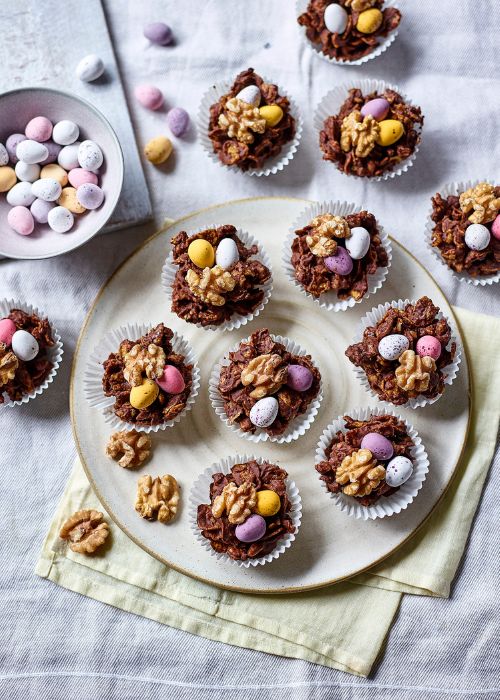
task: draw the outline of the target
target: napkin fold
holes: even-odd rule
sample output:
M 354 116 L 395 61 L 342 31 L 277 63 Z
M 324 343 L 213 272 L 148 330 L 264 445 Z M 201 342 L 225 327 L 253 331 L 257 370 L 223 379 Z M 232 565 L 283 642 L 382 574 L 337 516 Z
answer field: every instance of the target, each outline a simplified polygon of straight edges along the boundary
M 258 596 L 224 591 L 182 575 L 157 561 L 127 538 L 114 524 L 109 544 L 97 556 L 89 557 L 72 553 L 58 537 L 61 524 L 74 511 L 84 508 L 102 509 L 87 480 L 81 465 L 77 460 L 43 545 L 35 573 L 64 587 L 125 610 L 204 637 L 234 645 L 305 660 L 364 676 L 368 675 L 382 649 L 403 593 L 447 597 L 464 550 L 496 443 L 500 413 L 500 372 L 495 371 L 500 340 L 500 319 L 454 308 L 467 352 L 471 376 L 472 415 L 467 442 L 453 483 L 425 526 L 403 548 L 368 573 L 318 591 L 282 596 Z

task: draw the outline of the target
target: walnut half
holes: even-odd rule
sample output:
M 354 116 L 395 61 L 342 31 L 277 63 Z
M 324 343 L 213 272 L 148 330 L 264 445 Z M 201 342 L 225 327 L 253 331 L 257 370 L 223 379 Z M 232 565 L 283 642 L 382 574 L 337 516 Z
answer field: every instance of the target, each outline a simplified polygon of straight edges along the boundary
M 343 493 L 350 496 L 362 497 L 368 495 L 376 488 L 385 477 L 385 469 L 382 465 L 378 465 L 370 450 L 364 449 L 359 449 L 343 459 L 341 465 L 337 468 L 335 477 L 337 482 L 343 486 Z
M 273 354 L 267 353 L 252 359 L 246 367 L 242 370 L 240 379 L 244 386 L 253 385 L 254 389 L 250 393 L 250 397 L 259 399 L 276 392 L 286 382 L 288 369 L 282 358 L 279 354 Z
M 233 138 L 242 143 L 249 144 L 254 142 L 254 132 L 263 134 L 266 128 L 266 121 L 260 114 L 259 109 L 235 97 L 228 100 L 225 105 L 224 112 L 220 114 L 218 121 L 219 126 L 223 129 L 227 131 L 229 137 Z
M 206 267 L 202 272 L 201 276 L 194 270 L 190 268 L 187 272 L 186 277 L 186 281 L 193 294 L 209 304 L 216 306 L 223 306 L 225 302 L 224 292 L 232 291 L 236 285 L 236 281 L 229 271 L 225 271 L 221 266 L 216 265 L 212 268 Z
M 125 367 L 123 373 L 125 379 L 132 386 L 140 386 L 143 382 L 143 373 L 150 379 L 154 379 L 161 376 L 163 372 L 166 358 L 164 350 L 160 347 L 151 342 L 146 349 L 139 344 L 134 345 L 123 357 Z
M 8 350 L 6 345 L 4 343 L 0 343 L 0 386 L 4 385 L 9 381 L 13 380 L 19 364 L 17 356 L 12 351 Z
M 359 110 L 354 110 L 343 119 L 341 127 L 341 136 L 340 143 L 342 150 L 347 152 L 355 149 L 356 156 L 363 157 L 368 156 L 375 146 L 378 137 L 380 133 L 380 127 L 378 123 L 372 115 L 367 115 L 363 118 Z
M 94 553 L 98 548 L 104 544 L 110 532 L 109 526 L 104 520 L 103 513 L 95 510 L 80 510 L 68 518 L 61 528 L 59 536 L 63 539 L 69 541 L 69 545 L 72 551 L 88 555 Z
M 245 481 L 241 485 L 237 486 L 234 482 L 229 482 L 224 488 L 221 494 L 214 498 L 212 506 L 212 514 L 217 518 L 221 517 L 224 511 L 227 513 L 229 522 L 233 524 L 240 524 L 244 522 L 254 510 L 257 504 L 257 499 L 256 490 L 253 484 Z
M 151 440 L 149 435 L 133 430 L 128 431 L 121 431 L 113 433 L 110 437 L 106 448 L 106 452 L 108 456 L 117 461 L 120 466 L 127 468 L 139 467 L 151 455 Z
M 500 209 L 500 198 L 495 197 L 495 188 L 490 184 L 486 182 L 482 182 L 475 186 L 465 191 L 459 196 L 459 201 L 461 209 L 464 213 L 472 212 L 468 218 L 473 223 L 483 224 L 494 220 Z
M 144 518 L 152 521 L 156 519 L 163 523 L 167 523 L 173 519 L 177 513 L 180 496 L 180 488 L 175 478 L 171 475 L 166 475 L 154 478 L 149 475 L 145 475 L 138 480 L 137 495 L 135 506 L 135 510 Z
M 400 388 L 408 392 L 415 392 L 420 393 L 428 390 L 430 379 L 430 372 L 436 371 L 436 365 L 435 361 L 432 357 L 428 356 L 421 357 L 412 350 L 405 350 L 399 358 L 400 366 L 395 369 L 396 382 Z

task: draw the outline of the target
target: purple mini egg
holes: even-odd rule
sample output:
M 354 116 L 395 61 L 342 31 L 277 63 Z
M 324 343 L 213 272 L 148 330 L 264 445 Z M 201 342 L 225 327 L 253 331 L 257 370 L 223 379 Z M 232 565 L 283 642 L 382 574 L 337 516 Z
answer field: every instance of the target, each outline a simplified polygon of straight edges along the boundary
M 376 459 L 383 460 L 387 460 L 391 458 L 394 452 L 393 444 L 384 436 L 378 433 L 372 432 L 366 434 L 361 441 L 361 448 L 369 450 Z
M 242 542 L 249 543 L 260 540 L 264 535 L 266 531 L 266 522 L 264 518 L 257 514 L 252 514 L 243 523 L 236 526 L 235 530 L 235 534 L 238 540 Z
M 45 201 L 41 199 L 35 199 L 30 208 L 31 213 L 35 221 L 40 224 L 46 224 L 48 221 L 48 215 L 51 210 L 55 207 L 55 203 L 50 201 Z
M 169 26 L 162 22 L 155 22 L 148 24 L 144 27 L 143 32 L 144 36 L 150 41 L 155 44 L 165 46 L 172 42 L 173 36 L 172 31 Z
M 179 137 L 183 136 L 186 132 L 189 126 L 189 116 L 185 109 L 177 107 L 168 111 L 167 116 L 167 123 L 174 136 Z
M 338 246 L 335 255 L 327 257 L 324 260 L 326 267 L 332 272 L 344 276 L 350 274 L 353 268 L 353 261 L 345 248 Z
M 416 344 L 416 351 L 419 356 L 423 357 L 428 356 L 436 360 L 440 357 L 442 351 L 442 347 L 440 341 L 436 337 L 428 335 L 420 337 Z
M 312 373 L 307 367 L 297 364 L 290 364 L 288 368 L 287 385 L 298 392 L 302 392 L 306 391 L 311 387 L 314 378 Z
M 386 99 L 382 98 L 376 98 L 366 103 L 361 109 L 361 115 L 364 117 L 370 115 L 377 121 L 381 121 L 385 119 L 390 109 L 390 103 Z
M 80 204 L 87 209 L 91 210 L 96 209 L 101 206 L 101 205 L 104 200 L 104 194 L 101 188 L 91 183 L 84 183 L 77 188 L 77 198 Z
M 55 163 L 60 152 L 62 148 L 62 146 L 58 144 L 51 140 L 47 140 L 44 144 L 48 151 L 48 156 L 39 165 L 45 165 Z
M 15 165 L 19 160 L 16 154 L 17 147 L 20 142 L 27 140 L 27 138 L 24 134 L 16 133 L 9 136 L 5 142 L 5 146 L 12 164 Z

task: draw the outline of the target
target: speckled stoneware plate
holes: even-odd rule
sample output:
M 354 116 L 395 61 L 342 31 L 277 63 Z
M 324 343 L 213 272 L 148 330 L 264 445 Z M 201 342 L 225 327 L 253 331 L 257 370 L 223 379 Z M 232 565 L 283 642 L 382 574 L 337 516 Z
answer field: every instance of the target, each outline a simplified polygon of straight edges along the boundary
M 166 564 L 186 574 L 224 588 L 260 593 L 279 593 L 317 588 L 350 577 L 379 563 L 408 540 L 433 511 L 451 481 L 466 440 L 470 409 L 467 357 L 455 382 L 436 404 L 417 411 L 397 411 L 415 427 L 424 442 L 430 461 L 429 474 L 417 498 L 405 511 L 390 518 L 373 521 L 356 520 L 343 513 L 324 492 L 314 467 L 316 444 L 326 426 L 351 408 L 378 404 L 357 381 L 344 351 L 354 335 L 362 317 L 373 306 L 370 299 L 338 316 L 310 303 L 286 278 L 279 265 L 284 236 L 308 202 L 299 199 L 263 198 L 231 202 L 189 215 L 145 242 L 111 277 L 101 291 L 89 313 L 76 350 L 71 383 L 71 413 L 77 447 L 87 473 L 103 505 L 115 522 L 139 545 Z M 221 422 L 209 403 L 208 382 L 212 367 L 228 348 L 257 328 L 267 326 L 272 333 L 289 337 L 310 351 L 322 373 L 324 398 L 314 423 L 304 436 L 290 444 L 263 443 L 255 446 L 255 453 L 287 469 L 300 491 L 303 505 L 303 521 L 294 545 L 266 567 L 239 567 L 219 560 L 199 546 L 190 528 L 187 500 L 193 482 L 204 469 L 227 455 L 245 452 L 248 444 Z M 83 394 L 83 378 L 88 358 L 101 337 L 116 325 L 144 321 L 144 308 L 150 321 L 163 321 L 187 338 L 195 350 L 201 371 L 201 387 L 194 409 L 174 428 L 153 436 L 154 452 L 152 460 L 137 471 L 123 469 L 105 457 L 105 446 L 110 432 L 99 412 L 90 407 Z M 168 239 L 179 230 L 201 228 L 213 223 L 240 226 L 264 243 L 275 272 L 273 296 L 259 317 L 244 327 L 230 333 L 207 333 L 182 321 L 169 311 L 160 282 L 161 268 L 168 249 Z M 393 259 L 389 277 L 377 295 L 378 303 L 408 297 L 430 296 L 448 318 L 453 319 L 453 311 L 434 280 L 410 254 L 393 240 Z M 172 473 L 182 486 L 183 502 L 178 518 L 169 525 L 142 520 L 134 510 L 137 478 L 144 473 L 155 475 Z

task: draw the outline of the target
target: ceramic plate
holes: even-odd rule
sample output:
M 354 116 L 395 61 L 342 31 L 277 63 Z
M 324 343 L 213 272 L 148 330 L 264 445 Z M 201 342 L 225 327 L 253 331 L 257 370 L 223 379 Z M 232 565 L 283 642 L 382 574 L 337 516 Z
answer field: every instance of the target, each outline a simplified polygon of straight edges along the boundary
M 71 386 L 71 411 L 76 443 L 84 467 L 105 509 L 121 528 L 140 546 L 168 565 L 184 573 L 220 587 L 257 593 L 277 593 L 317 588 L 350 577 L 377 564 L 409 539 L 434 509 L 452 479 L 466 438 L 469 418 L 469 387 L 467 359 L 464 355 L 458 377 L 437 404 L 417 410 L 400 411 L 421 435 L 430 459 L 430 470 L 421 492 L 408 509 L 395 517 L 366 522 L 348 517 L 326 496 L 314 468 L 316 444 L 324 428 L 335 418 L 355 407 L 377 404 L 358 383 L 344 351 L 354 335 L 361 317 L 374 305 L 394 299 L 429 295 L 448 318 L 453 319 L 453 312 L 442 292 L 424 268 L 402 247 L 393 240 L 393 263 L 386 283 L 373 297 L 340 315 L 323 310 L 287 281 L 281 267 L 281 248 L 288 229 L 307 203 L 302 199 L 260 198 L 231 202 L 190 215 L 152 237 L 127 259 L 102 288 L 84 324 L 75 354 Z M 224 425 L 212 409 L 208 398 L 208 380 L 213 364 L 231 346 L 257 328 L 266 326 L 274 333 L 292 338 L 311 353 L 322 373 L 325 395 L 315 422 L 304 436 L 290 444 L 264 443 L 255 446 L 255 453 L 287 469 L 300 491 L 303 503 L 303 521 L 295 543 L 277 560 L 264 566 L 246 569 L 219 560 L 203 549 L 193 536 L 188 523 L 187 497 L 193 480 L 212 463 L 228 455 L 248 450 L 248 445 Z M 89 405 L 83 394 L 83 377 L 88 358 L 102 336 L 114 327 L 133 322 L 164 322 L 192 342 L 201 368 L 201 387 L 195 408 L 173 428 L 154 435 L 154 458 L 137 471 L 123 469 L 105 456 L 105 446 L 110 432 L 99 411 Z M 258 238 L 270 256 L 274 274 L 274 288 L 271 300 L 259 317 L 238 331 L 220 333 L 202 330 L 183 321 L 170 312 L 160 281 L 161 268 L 168 253 L 170 237 L 182 229 L 202 229 L 212 223 L 240 226 Z M 182 488 L 184 503 L 177 519 L 168 525 L 142 520 L 134 510 L 137 479 L 144 473 L 155 475 L 173 473 Z

